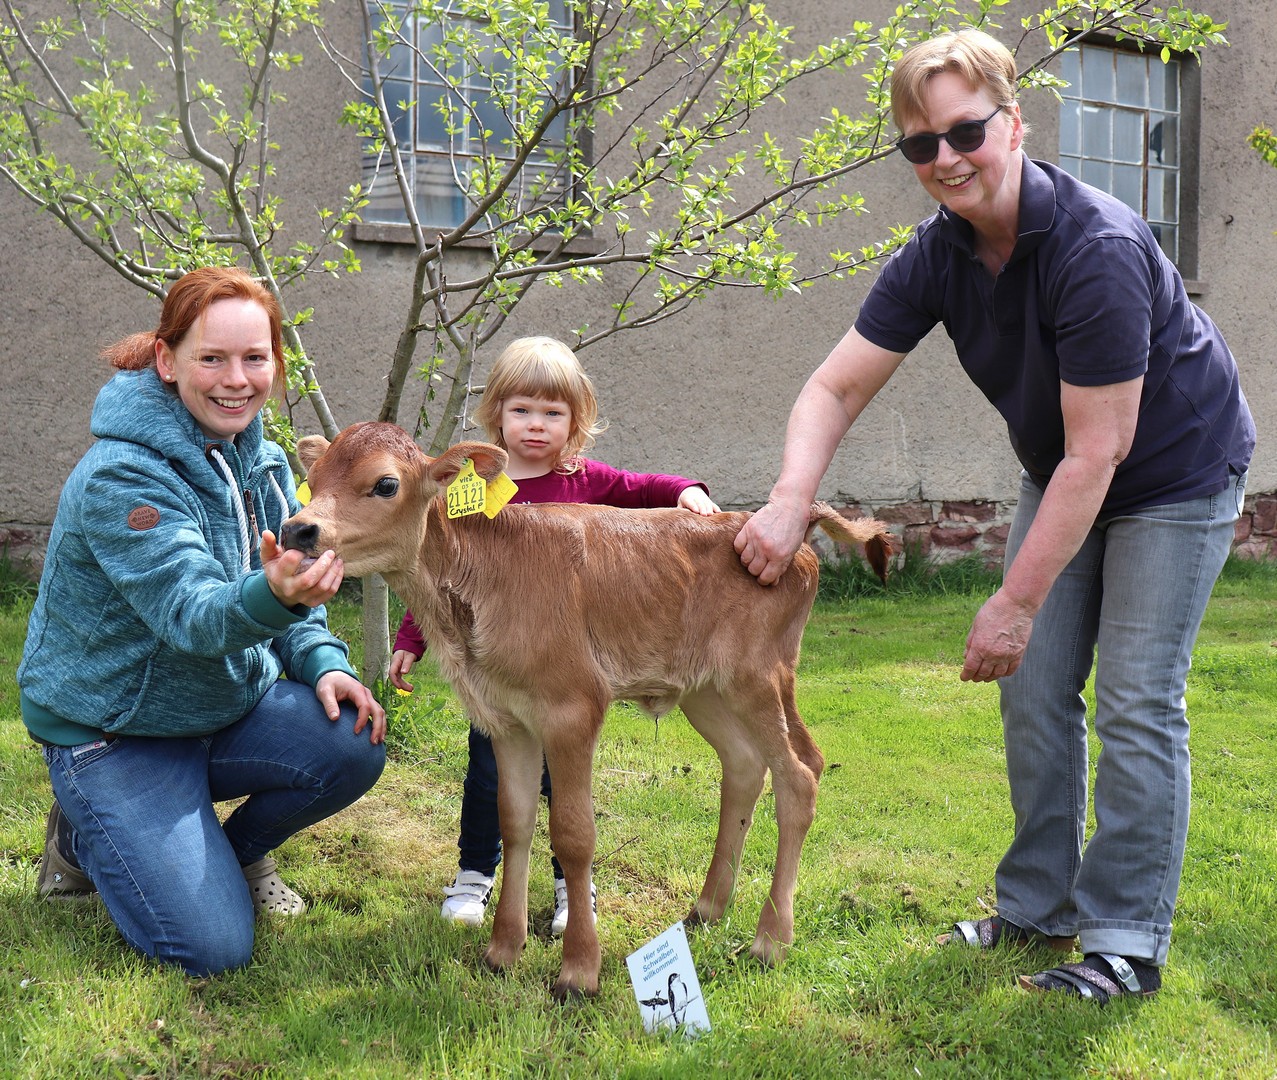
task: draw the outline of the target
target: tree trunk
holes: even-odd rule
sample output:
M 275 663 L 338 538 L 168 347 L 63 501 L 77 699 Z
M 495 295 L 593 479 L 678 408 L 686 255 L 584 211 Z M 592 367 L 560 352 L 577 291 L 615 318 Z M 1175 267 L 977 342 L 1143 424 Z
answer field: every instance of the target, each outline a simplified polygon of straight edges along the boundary
M 390 656 L 388 587 L 380 575 L 374 574 L 362 579 L 363 590 L 362 611 L 363 660 L 360 676 L 365 685 L 373 687 L 388 675 Z

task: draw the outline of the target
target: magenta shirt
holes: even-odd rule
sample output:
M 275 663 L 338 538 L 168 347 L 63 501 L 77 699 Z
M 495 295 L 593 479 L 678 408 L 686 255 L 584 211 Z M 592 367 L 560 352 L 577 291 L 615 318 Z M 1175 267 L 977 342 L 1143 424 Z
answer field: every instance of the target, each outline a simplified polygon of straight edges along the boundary
M 568 474 L 554 471 L 535 477 L 516 480 L 518 491 L 510 501 L 514 503 L 589 503 L 639 509 L 676 506 L 683 491 L 697 485 L 709 492 L 704 483 L 679 476 L 628 472 L 595 460 L 579 458 L 577 470 Z M 405 615 L 395 639 L 393 651 L 407 650 L 419 658 L 425 653 L 425 641 L 409 610 Z

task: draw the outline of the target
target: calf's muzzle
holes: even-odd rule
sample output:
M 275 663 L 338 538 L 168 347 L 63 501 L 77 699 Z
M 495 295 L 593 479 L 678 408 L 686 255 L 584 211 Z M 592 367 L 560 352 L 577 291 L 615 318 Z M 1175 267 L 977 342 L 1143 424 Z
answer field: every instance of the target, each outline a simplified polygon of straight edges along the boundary
M 290 520 L 283 525 L 281 531 L 281 542 L 284 550 L 297 550 L 310 554 L 314 554 L 319 540 L 319 529 L 317 525 Z

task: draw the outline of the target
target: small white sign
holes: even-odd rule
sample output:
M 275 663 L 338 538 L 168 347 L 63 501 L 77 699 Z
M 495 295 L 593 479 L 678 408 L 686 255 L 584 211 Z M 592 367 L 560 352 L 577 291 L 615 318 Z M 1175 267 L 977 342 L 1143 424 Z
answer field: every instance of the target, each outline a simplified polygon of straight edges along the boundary
M 646 1031 L 653 1032 L 661 1028 L 681 1029 L 688 1036 L 711 1029 L 683 923 L 679 922 L 628 956 L 627 964 Z

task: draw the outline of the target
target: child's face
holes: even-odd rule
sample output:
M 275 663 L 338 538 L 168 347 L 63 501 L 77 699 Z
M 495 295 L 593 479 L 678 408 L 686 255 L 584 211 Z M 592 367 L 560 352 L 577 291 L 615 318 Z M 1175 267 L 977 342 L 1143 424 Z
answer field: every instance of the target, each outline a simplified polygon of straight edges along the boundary
M 502 401 L 500 430 L 511 459 L 507 470 L 515 480 L 520 473 L 526 477 L 547 473 L 559 464 L 571 433 L 572 413 L 567 402 L 531 397 L 515 396 Z

